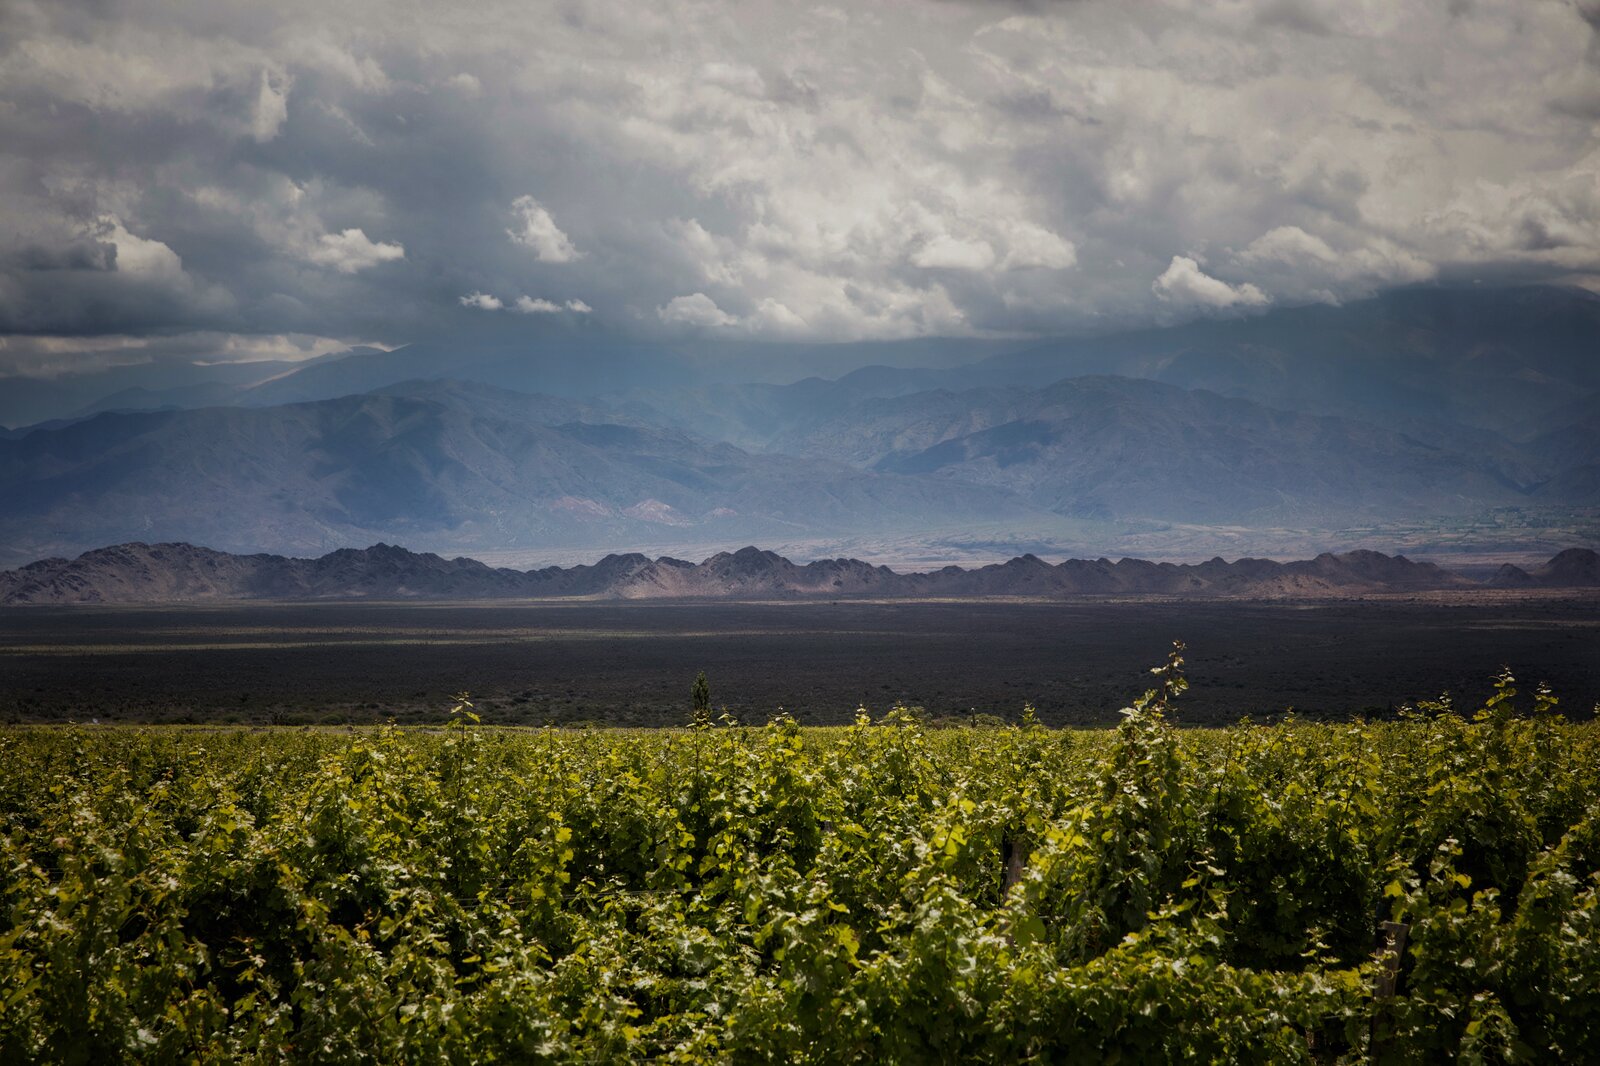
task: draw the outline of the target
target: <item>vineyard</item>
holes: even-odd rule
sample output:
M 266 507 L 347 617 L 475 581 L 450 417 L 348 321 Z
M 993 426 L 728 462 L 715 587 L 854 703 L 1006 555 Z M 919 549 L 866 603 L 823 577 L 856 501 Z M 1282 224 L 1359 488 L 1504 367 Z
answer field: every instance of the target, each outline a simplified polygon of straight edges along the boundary
M 466 706 L 440 730 L 11 729 L 0 734 L 0 1062 L 214 1061 L 355 1062 L 1249 1062 L 1594 1061 L 1600 1042 L 1600 729 L 1563 721 L 1548 693 L 1518 697 L 1508 677 L 1483 709 L 1424 704 L 1396 723 L 1182 730 L 1177 657 L 1113 732 L 1059 732 L 1034 726 L 929 729 L 908 711 L 838 729 L 713 722 L 673 731 L 508 731 L 479 726 Z

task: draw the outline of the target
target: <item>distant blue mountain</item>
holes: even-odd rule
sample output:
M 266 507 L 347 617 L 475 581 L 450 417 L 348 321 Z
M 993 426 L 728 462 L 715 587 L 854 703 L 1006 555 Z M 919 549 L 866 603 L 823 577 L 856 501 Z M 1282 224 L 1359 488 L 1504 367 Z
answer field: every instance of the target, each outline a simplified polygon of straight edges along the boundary
M 422 382 L 337 399 L 269 407 L 110 414 L 0 442 L 0 544 L 11 558 L 85 549 L 95 544 L 134 539 L 204 541 L 226 549 L 300 551 L 389 538 L 461 550 L 560 545 L 626 545 L 670 537 L 723 540 L 873 532 L 906 534 L 952 526 L 1050 518 L 1001 489 L 867 471 L 829 460 L 753 454 L 672 429 L 623 419 L 573 401 L 513 393 L 474 383 Z
M 783 384 L 726 380 L 741 347 L 724 342 L 713 356 L 679 347 L 660 349 L 574 329 L 546 331 L 536 343 L 356 350 L 303 365 L 222 365 L 185 384 L 180 368 L 121 369 L 97 380 L 119 387 L 31 430 L 0 433 L 0 558 L 13 559 L 132 539 L 205 541 L 225 548 L 306 551 L 387 538 L 445 550 L 880 536 L 927 541 L 938 530 L 1023 542 L 1098 522 L 1106 544 L 1123 525 L 1327 529 L 1464 518 L 1502 507 L 1569 510 L 1600 506 L 1600 297 L 1575 289 L 1401 291 L 1344 307 L 1290 308 L 1258 316 L 1020 347 L 958 366 L 871 367 Z M 978 343 L 941 342 L 939 360 L 993 351 Z M 802 360 L 821 359 L 816 346 L 781 346 Z M 908 347 L 849 346 L 854 358 Z

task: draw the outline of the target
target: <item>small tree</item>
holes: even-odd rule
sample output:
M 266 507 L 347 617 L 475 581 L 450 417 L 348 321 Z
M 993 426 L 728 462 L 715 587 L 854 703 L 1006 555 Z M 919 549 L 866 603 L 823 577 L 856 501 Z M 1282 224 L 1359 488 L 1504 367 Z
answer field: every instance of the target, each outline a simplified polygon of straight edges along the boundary
M 692 724 L 697 728 L 707 728 L 712 724 L 709 685 L 705 672 L 701 670 L 694 681 L 691 692 L 692 702 Z

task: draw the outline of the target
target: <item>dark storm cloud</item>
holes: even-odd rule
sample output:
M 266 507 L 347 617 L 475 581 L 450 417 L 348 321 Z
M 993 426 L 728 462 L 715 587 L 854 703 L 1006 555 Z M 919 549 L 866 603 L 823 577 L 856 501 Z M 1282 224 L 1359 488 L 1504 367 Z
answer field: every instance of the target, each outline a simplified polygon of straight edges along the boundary
M 841 339 L 1067 330 L 1358 296 L 1389 286 L 1443 278 L 1582 278 L 1600 273 L 1600 158 L 1593 122 L 1594 7 L 1552 3 L 1323 2 L 826 5 L 590 2 L 432 5 L 12 1 L 0 13 L 0 328 L 9 352 L 106 351 L 113 338 L 200 336 L 235 354 L 534 329 L 563 317 L 635 334 Z M 136 353 L 189 349 L 128 342 Z
M 53 246 L 29 245 L 16 248 L 9 255 L 12 268 L 22 271 L 35 272 L 62 270 L 112 271 L 116 268 L 116 244 L 79 238 L 68 240 Z

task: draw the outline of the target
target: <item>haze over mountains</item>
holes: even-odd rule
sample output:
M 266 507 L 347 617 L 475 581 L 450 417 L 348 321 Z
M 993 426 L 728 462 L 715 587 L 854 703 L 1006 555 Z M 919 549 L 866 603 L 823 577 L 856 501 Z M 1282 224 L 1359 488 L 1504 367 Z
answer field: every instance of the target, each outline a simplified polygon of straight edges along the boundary
M 1318 305 L 1278 309 L 1255 317 L 1204 319 L 1173 327 L 1029 344 L 1004 354 L 954 367 L 867 367 L 833 381 L 814 380 L 763 393 L 702 386 L 673 393 L 670 404 L 694 409 L 694 418 L 732 414 L 723 435 L 744 445 L 766 444 L 826 406 L 932 390 L 1047 385 L 1068 377 L 1108 375 L 1146 379 L 1253 401 L 1278 409 L 1333 415 L 1392 426 L 1422 437 L 1440 433 L 1473 438 L 1477 429 L 1518 441 L 1570 425 L 1595 410 L 1594 398 L 1600 390 L 1600 297 L 1581 289 L 1528 287 L 1496 290 L 1398 290 L 1344 306 Z M 751 400 L 744 408 L 731 405 L 741 395 Z
M 1406 290 L 1345 307 L 1308 307 L 1093 339 L 1028 346 L 998 342 L 942 342 L 930 356 L 955 366 L 864 367 L 842 376 L 780 383 L 729 379 L 757 367 L 731 346 L 694 353 L 618 341 L 551 334 L 538 344 L 450 350 L 437 344 L 324 358 L 310 365 L 144 370 L 0 386 L 4 418 L 26 409 L 45 423 L 0 440 L 0 562 L 19 562 L 128 540 L 201 541 L 234 551 L 306 552 L 389 539 L 443 551 L 636 546 L 653 543 L 731 543 L 853 536 L 919 537 L 960 530 L 991 530 L 997 542 L 1051 537 L 1114 552 L 1117 532 L 1134 524 L 1323 529 L 1479 515 L 1493 508 L 1568 510 L 1600 507 L 1600 297 L 1578 290 L 1532 288 L 1491 291 Z M 910 346 L 851 345 L 849 353 L 789 345 L 797 361 L 916 357 Z M 785 350 L 769 345 L 758 356 L 768 373 Z
M 109 543 L 135 536 L 203 539 L 233 550 L 318 548 L 382 536 L 485 547 L 635 542 L 655 531 L 693 526 L 713 536 L 737 540 L 810 528 L 864 531 L 1031 517 L 1029 507 L 996 488 L 869 473 L 829 460 L 753 454 L 662 427 L 580 419 L 586 411 L 575 404 L 453 383 L 426 383 L 382 392 L 264 409 L 211 408 L 194 411 L 110 414 L 0 444 L 0 489 L 9 501 L 0 520 L 0 535 L 11 543 L 56 530 L 66 543 Z
M 1283 563 L 1255 558 L 1184 565 L 1129 559 L 1068 560 L 1054 566 L 1030 555 L 973 570 L 952 566 L 928 573 L 900 573 L 852 559 L 819 560 L 802 566 L 755 546 L 717 554 L 699 563 L 635 553 L 608 556 L 593 564 L 522 571 L 380 544 L 364 549 L 343 549 L 312 560 L 262 554 L 239 556 L 190 545 L 130 543 L 88 552 L 74 560 L 48 559 L 0 575 L 0 604 L 187 603 L 214 600 L 480 599 L 574 597 L 630 599 L 686 598 L 845 597 L 871 596 L 897 598 L 1019 596 L 1048 597 L 1152 595 L 1209 598 L 1313 598 L 1470 588 L 1477 583 L 1433 565 L 1374 552 L 1326 553 L 1312 560 Z M 1495 587 L 1562 588 L 1600 586 L 1600 563 L 1594 551 L 1571 548 L 1532 573 L 1508 566 L 1493 578 Z

